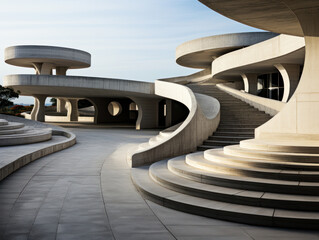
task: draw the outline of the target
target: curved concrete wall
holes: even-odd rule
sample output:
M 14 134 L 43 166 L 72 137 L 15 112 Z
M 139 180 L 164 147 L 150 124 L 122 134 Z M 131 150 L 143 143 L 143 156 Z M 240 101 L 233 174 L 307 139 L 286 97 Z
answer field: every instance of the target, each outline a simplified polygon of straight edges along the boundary
M 187 84 L 191 83 L 195 83 L 209 80 L 212 78 L 211 75 L 211 69 L 209 68 L 187 76 L 176 77 L 161 79 L 158 80 L 162 81 L 176 83 L 184 85 Z
M 248 32 L 246 33 L 238 33 L 219 35 L 206 37 L 193 40 L 184 43 L 177 47 L 176 52 L 176 62 L 180 65 L 188 67 L 197 68 L 205 68 L 210 67 L 212 61 L 219 56 L 231 51 L 254 44 L 258 43 L 278 35 L 276 33 L 268 32 Z
M 304 49 L 305 43 L 304 38 L 300 37 L 285 35 L 282 34 L 278 36 L 260 43 L 235 51 L 226 54 L 218 58 L 212 62 L 212 73 L 213 77 L 220 77 L 224 74 L 230 74 L 233 70 L 234 74 L 245 73 L 245 71 L 258 71 L 258 63 L 263 63 L 267 66 L 267 61 L 273 60 L 273 62 L 269 62 L 269 66 L 273 67 L 277 63 L 289 63 L 288 61 L 294 63 L 295 59 L 289 59 L 289 55 L 294 52 Z M 288 56 L 287 59 L 280 59 L 278 58 Z M 303 57 L 300 59 L 303 60 Z M 288 62 L 281 62 L 286 61 Z
M 139 150 L 132 154 L 128 155 L 128 160 L 133 167 L 135 167 L 156 162 L 165 158 L 185 154 L 196 150 L 198 145 L 200 145 L 206 139 L 217 129 L 220 118 L 220 106 L 218 101 L 214 98 L 199 94 L 194 95 L 194 93 L 187 87 L 173 83 L 165 82 L 159 80 L 155 82 L 155 93 L 160 96 L 172 99 L 182 103 L 189 109 L 189 114 L 185 121 L 163 142 L 157 143 L 145 149 Z

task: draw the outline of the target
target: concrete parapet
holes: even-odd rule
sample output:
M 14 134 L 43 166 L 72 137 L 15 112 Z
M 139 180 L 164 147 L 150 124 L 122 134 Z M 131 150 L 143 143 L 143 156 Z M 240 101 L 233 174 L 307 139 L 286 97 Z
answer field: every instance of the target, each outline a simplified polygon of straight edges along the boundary
M 182 103 L 189 109 L 189 114 L 183 123 L 164 140 L 142 149 L 128 155 L 128 160 L 133 167 L 139 166 L 152 163 L 168 157 L 176 156 L 188 153 L 196 150 L 197 146 L 201 144 L 210 135 L 217 129 L 220 118 L 220 106 L 218 101 L 214 98 L 199 94 L 194 95 L 194 93 L 187 87 L 173 83 L 165 82 L 157 80 L 155 83 L 155 93 L 160 96 L 172 99 Z

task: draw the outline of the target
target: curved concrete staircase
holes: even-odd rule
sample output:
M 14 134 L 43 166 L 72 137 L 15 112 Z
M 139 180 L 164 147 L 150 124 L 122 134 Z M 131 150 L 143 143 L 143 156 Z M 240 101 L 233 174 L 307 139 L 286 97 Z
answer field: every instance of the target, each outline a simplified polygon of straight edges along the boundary
M 26 144 L 40 142 L 50 140 L 52 136 L 52 129 L 50 128 L 34 128 L 25 126 L 23 123 L 13 122 L 8 122 L 7 120 L 1 119 L 0 120 L 0 146 L 6 146 Z
M 271 141 L 256 139 L 242 140 L 253 136 L 253 129 L 266 120 L 268 116 L 253 117 L 257 124 L 241 121 L 237 123 L 227 119 L 227 114 L 224 110 L 224 115 L 219 130 L 214 136 L 229 136 L 238 137 L 234 140 L 227 140 L 225 144 L 241 141 L 239 145 L 231 145 L 216 149 L 209 149 L 203 152 L 197 152 L 154 163 L 149 166 L 131 169 L 131 176 L 134 184 L 144 197 L 164 206 L 194 214 L 225 220 L 249 224 L 267 226 L 312 229 L 319 229 L 319 141 L 304 141 L 296 144 L 296 141 Z M 245 108 L 245 116 L 250 111 L 255 114 L 246 104 L 235 103 L 232 110 L 234 112 Z M 223 96 L 224 107 L 230 107 L 230 103 L 225 105 L 227 98 Z M 225 122 L 230 121 L 227 125 Z
M 219 148 L 225 146 L 229 145 L 238 144 L 242 140 L 249 139 L 254 137 L 254 129 L 259 126 L 268 121 L 271 117 L 271 116 L 259 110 L 240 100 L 221 90 L 214 85 L 187 85 L 195 92 L 208 95 L 213 97 L 217 99 L 220 103 L 221 107 L 221 118 L 220 123 L 217 129 L 212 136 L 209 137 L 202 145 L 198 147 L 198 150 L 203 151 L 209 149 Z
M 148 167 L 132 169 L 132 179 L 135 185 L 143 194 L 147 198 L 162 205 L 179 210 L 209 217 L 256 225 L 275 226 L 296 228 L 319 229 L 319 153 L 310 154 L 275 152 L 258 151 L 234 145 L 236 146 L 228 146 L 223 149 L 213 149 L 194 153 L 155 163 Z M 309 162 L 303 162 L 306 157 Z M 289 161 L 291 156 L 294 161 Z

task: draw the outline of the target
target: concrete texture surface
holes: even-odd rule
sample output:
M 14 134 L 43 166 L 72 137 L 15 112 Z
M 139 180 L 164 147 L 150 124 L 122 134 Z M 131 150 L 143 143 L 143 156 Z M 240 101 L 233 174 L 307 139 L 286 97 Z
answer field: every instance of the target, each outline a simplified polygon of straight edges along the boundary
M 9 47 L 5 49 L 5 62 L 12 65 L 24 67 L 28 67 L 35 68 L 38 73 L 42 72 L 43 64 L 45 64 L 50 68 L 56 68 L 59 73 L 63 72 L 61 68 L 72 69 L 89 67 L 91 64 L 91 55 L 87 52 L 81 50 L 68 48 L 51 46 L 31 45 L 21 45 L 19 46 L 15 46 Z M 47 74 L 50 74 L 50 71 L 46 71 Z
M 286 103 L 278 101 L 257 96 L 247 93 L 238 90 L 231 87 L 230 88 L 231 84 L 217 84 L 217 87 L 223 91 L 245 102 L 261 111 L 263 111 L 272 116 L 276 115 L 277 113 L 281 111 L 286 104 Z
M 149 137 L 155 135 L 157 131 L 139 131 L 124 129 L 101 128 L 97 129 L 77 128 L 72 130 L 77 136 L 78 144 L 68 149 L 37 160 L 13 174 L 0 183 L 0 239 L 126 239 L 234 239 L 238 240 L 245 239 L 319 239 L 319 232 L 265 228 L 233 223 L 196 216 L 168 209 L 144 200 L 132 185 L 130 178 L 130 170 L 126 162 L 126 153 L 128 149 L 136 147 L 138 143 L 147 141 Z
M 163 159 L 188 153 L 196 150 L 198 145 L 202 144 L 205 139 L 217 129 L 220 118 L 220 106 L 218 101 L 214 98 L 209 96 L 198 94 L 195 95 L 189 88 L 182 85 L 157 80 L 155 83 L 155 91 L 156 95 L 175 100 L 182 103 L 188 108 L 189 112 L 187 117 L 180 126 L 165 139 L 165 141 L 160 141 L 155 144 L 153 144 L 146 148 L 140 149 L 128 155 L 128 161 L 131 163 L 132 167 L 136 167 L 156 162 Z
M 232 51 L 255 44 L 277 36 L 277 33 L 267 32 L 249 32 L 245 33 L 236 33 L 220 35 L 206 37 L 192 40 L 184 43 L 178 46 L 176 50 L 176 62 L 180 65 L 187 67 L 198 68 L 209 68 L 213 60 L 220 56 Z
M 210 8 L 219 13 L 227 17 L 253 27 L 275 32 L 294 35 L 303 36 L 303 32 L 298 22 L 298 17 L 291 10 L 292 6 L 288 4 L 294 5 L 297 2 L 304 5 L 303 9 L 307 8 L 310 2 L 317 2 L 312 0 L 298 1 L 284 0 L 280 1 L 274 0 L 271 1 L 267 0 L 226 0 L 228 1 L 220 0 L 198 0 Z
M 212 62 L 212 74 L 214 78 L 231 79 L 244 73 L 260 73 L 275 72 L 277 67 L 273 66 L 279 63 L 295 64 L 302 65 L 304 60 L 305 52 L 305 40 L 301 37 L 291 36 L 282 34 L 268 40 L 234 51 L 223 55 L 213 61 Z

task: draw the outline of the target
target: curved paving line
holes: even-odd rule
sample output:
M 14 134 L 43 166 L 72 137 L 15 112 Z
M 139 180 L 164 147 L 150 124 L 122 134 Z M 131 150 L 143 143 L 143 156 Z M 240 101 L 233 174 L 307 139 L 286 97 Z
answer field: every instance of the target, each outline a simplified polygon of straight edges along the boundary
M 52 130 L 52 135 L 55 136 L 62 136 L 68 138 L 55 144 L 43 147 L 37 150 L 30 153 L 30 152 L 20 157 L 13 161 L 12 161 L 0 169 L 0 181 L 2 180 L 11 174 L 29 163 L 30 163 L 40 158 L 48 155 L 62 150 L 68 148 L 72 146 L 76 143 L 76 137 L 73 133 L 60 130 Z

